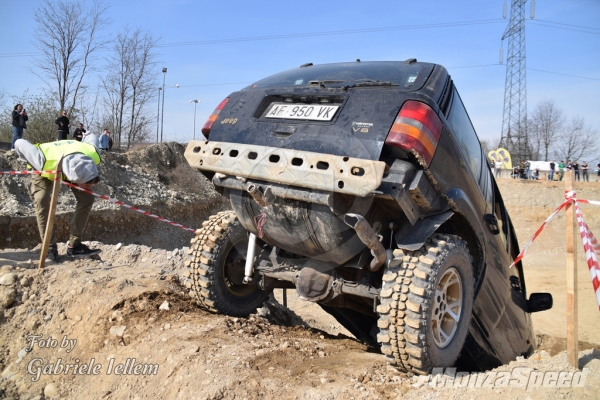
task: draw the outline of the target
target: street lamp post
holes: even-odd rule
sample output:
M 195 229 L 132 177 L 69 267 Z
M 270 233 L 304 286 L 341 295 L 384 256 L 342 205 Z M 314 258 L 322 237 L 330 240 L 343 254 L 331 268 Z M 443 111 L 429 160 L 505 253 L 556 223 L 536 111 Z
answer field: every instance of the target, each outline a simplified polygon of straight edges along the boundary
M 157 132 L 156 143 L 160 142 L 159 141 L 159 133 L 160 123 L 159 125 L 160 119 L 160 113 L 161 95 L 162 87 L 158 87 L 158 97 L 157 116 Z
M 165 66 L 162 70 L 163 74 L 163 82 L 162 91 L 163 89 L 162 96 L 162 110 L 161 125 L 161 129 L 160 140 L 162 143 L 163 138 L 163 134 L 164 114 L 164 99 L 165 97 L 164 93 L 165 81 L 167 70 L 167 69 Z
M 164 101 L 166 90 L 164 90 L 168 87 L 172 87 L 179 88 L 179 84 L 165 84 L 163 81 L 162 94 L 162 108 L 161 127 L 161 143 L 164 139 L 163 134 L 163 129 L 164 113 Z
M 190 103 L 194 103 L 194 119 L 193 138 L 195 141 L 195 136 L 196 118 L 196 107 L 199 101 L 200 100 L 190 100 Z

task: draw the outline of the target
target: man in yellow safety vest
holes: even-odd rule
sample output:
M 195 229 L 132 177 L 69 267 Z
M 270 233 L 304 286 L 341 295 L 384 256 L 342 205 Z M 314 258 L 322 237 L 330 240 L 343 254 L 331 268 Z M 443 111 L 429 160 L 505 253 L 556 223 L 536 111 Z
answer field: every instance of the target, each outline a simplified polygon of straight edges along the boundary
M 97 166 L 100 162 L 100 157 L 98 153 L 98 138 L 94 135 L 88 135 L 84 141 L 64 140 L 34 145 L 24 139 L 20 139 L 15 142 L 15 150 L 19 157 L 37 171 L 55 171 L 62 156 L 62 173 L 64 179 L 87 189 L 91 189 L 92 185 L 100 180 Z M 71 188 L 77 202 L 71 225 L 67 253 L 67 257 L 81 258 L 88 257 L 100 253 L 100 249 L 91 249 L 81 242 L 94 201 L 93 195 Z M 41 175 L 32 175 L 30 192 L 34 204 L 40 236 L 44 239 L 50 205 L 54 174 L 45 173 Z M 56 262 L 58 258 L 55 230 L 53 230 L 46 262 Z

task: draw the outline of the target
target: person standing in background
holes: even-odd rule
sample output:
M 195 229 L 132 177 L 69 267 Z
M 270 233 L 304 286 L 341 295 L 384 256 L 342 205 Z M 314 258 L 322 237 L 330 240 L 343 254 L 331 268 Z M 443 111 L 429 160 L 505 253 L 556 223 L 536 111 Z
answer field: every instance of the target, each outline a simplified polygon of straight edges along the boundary
M 21 139 L 23 135 L 23 130 L 27 128 L 26 126 L 26 122 L 28 118 L 26 111 L 21 104 L 16 104 L 12 113 L 12 132 L 13 134 L 11 146 L 11 150 L 14 150 L 16 140 Z
M 57 125 L 58 129 L 58 140 L 66 140 L 68 139 L 70 124 L 69 119 L 68 119 L 66 110 L 62 110 L 62 115 L 55 120 L 55 124 Z
M 113 141 L 110 135 L 110 132 L 107 132 L 108 140 L 108 149 L 110 152 L 113 146 Z
M 87 131 L 84 128 L 83 124 L 79 122 L 78 127 L 79 128 L 76 128 L 73 135 L 75 139 L 76 140 L 80 142 L 82 141 Z
M 559 176 L 559 181 L 561 181 L 563 180 L 564 172 L 565 165 L 563 161 L 561 160 L 558 167 L 559 167 L 558 178 Z
M 582 181 L 589 182 L 588 167 L 589 169 L 587 162 L 584 160 L 581 166 L 582 172 Z
M 580 166 L 578 160 L 575 160 L 572 166 L 574 171 L 574 176 L 576 181 L 580 181 L 580 173 L 579 168 Z
M 107 151 L 109 150 L 109 138 L 110 138 L 108 129 L 104 129 L 104 130 L 100 137 L 100 142 L 99 146 L 100 150 Z
M 524 166 L 526 178 L 528 181 L 531 178 L 530 173 L 530 167 L 531 165 L 529 160 L 527 159 L 524 164 Z
M 551 181 L 553 181 L 554 174 L 555 168 L 556 167 L 555 160 L 552 160 L 551 164 L 550 162 L 550 172 L 548 180 Z
M 495 177 L 498 178 L 501 176 L 502 161 L 501 159 L 497 159 L 495 162 Z

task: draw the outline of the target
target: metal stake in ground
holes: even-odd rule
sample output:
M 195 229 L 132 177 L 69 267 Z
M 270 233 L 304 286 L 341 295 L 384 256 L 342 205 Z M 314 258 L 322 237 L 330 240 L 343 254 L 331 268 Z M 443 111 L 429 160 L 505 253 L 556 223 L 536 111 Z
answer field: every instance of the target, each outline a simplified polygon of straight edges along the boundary
M 574 367 L 578 369 L 578 317 L 577 284 L 577 271 L 576 246 L 575 248 L 576 236 L 575 224 L 576 218 L 575 214 L 576 210 L 574 203 L 570 201 L 566 206 L 566 245 L 567 289 L 567 354 L 568 362 Z M 565 187 L 566 193 L 573 191 L 573 171 L 567 169 L 566 174 L 566 185 Z
M 54 180 L 53 184 L 53 188 L 46 228 L 42 245 L 39 262 L 38 271 L 45 267 L 45 260 L 49 247 L 49 243 L 52 236 L 54 223 L 55 213 L 57 205 L 59 192 L 60 192 L 62 171 L 62 164 L 63 156 L 61 155 L 58 162 L 57 166 Z

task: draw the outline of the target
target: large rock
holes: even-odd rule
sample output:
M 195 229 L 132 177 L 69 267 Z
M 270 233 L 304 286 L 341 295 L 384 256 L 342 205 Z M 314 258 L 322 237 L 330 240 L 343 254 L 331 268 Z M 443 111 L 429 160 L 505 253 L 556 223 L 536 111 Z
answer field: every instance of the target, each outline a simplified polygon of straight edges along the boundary
M 16 299 L 17 293 L 15 289 L 11 287 L 4 287 L 0 286 L 0 308 L 1 310 L 6 309 L 13 305 Z
M 14 284 L 17 280 L 17 275 L 13 273 L 9 273 L 2 275 L 0 278 L 0 285 L 6 286 L 10 286 Z
M 53 383 L 49 383 L 44 389 L 44 396 L 47 397 L 54 397 L 58 396 L 59 392 L 57 385 Z

